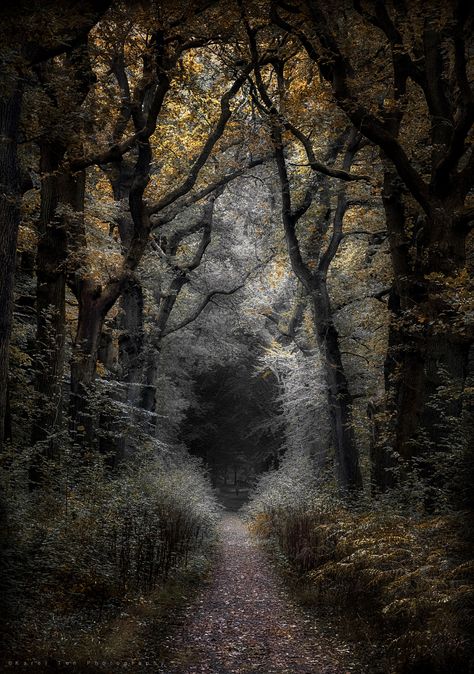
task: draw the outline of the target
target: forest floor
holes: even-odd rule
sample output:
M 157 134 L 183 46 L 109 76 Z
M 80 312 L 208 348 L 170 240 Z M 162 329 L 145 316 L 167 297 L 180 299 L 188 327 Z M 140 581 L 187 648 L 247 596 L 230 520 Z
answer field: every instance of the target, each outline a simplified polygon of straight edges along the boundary
M 350 647 L 316 618 L 305 614 L 285 588 L 281 580 L 237 513 L 227 512 L 220 522 L 220 544 L 211 580 L 200 596 L 184 609 L 182 619 L 165 636 L 161 655 L 162 667 L 158 670 L 163 674 L 339 674 L 365 671 L 355 661 Z
M 237 511 L 246 499 L 245 492 L 237 496 L 229 491 L 219 495 L 225 510 L 219 525 L 219 538 L 213 563 L 208 569 L 206 576 L 176 580 L 143 601 L 131 606 L 93 638 L 78 641 L 78 649 L 51 665 L 33 667 L 34 673 L 51 674 L 114 674 L 122 670 L 138 674 L 358 674 L 372 671 L 365 657 L 362 665 L 359 638 L 348 643 L 346 626 L 342 625 L 340 615 L 336 620 L 303 607 L 255 536 L 251 534 Z M 5 671 L 17 671 L 17 663 L 11 663 Z M 21 671 L 33 671 L 24 662 Z

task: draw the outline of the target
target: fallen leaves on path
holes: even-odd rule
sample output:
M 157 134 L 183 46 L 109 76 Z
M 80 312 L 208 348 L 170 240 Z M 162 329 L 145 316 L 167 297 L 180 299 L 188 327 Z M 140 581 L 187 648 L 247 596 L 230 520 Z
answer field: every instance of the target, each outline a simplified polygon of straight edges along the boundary
M 263 553 L 249 534 L 245 525 L 236 514 L 226 514 L 220 523 L 221 546 L 212 581 L 194 605 L 188 608 L 186 619 L 167 636 L 164 648 L 166 668 L 159 671 L 165 674 L 343 674 L 354 670 L 349 662 L 348 645 L 336 643 L 320 632 L 315 621 L 307 617 L 291 599 Z

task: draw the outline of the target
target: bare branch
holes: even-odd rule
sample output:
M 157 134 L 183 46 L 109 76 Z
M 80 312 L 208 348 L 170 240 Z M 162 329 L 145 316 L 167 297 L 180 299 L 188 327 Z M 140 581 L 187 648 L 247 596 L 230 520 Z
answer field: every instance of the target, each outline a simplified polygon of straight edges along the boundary
M 269 257 L 247 272 L 239 284 L 233 288 L 228 290 L 213 290 L 206 294 L 206 295 L 189 317 L 188 317 L 171 328 L 167 328 L 161 333 L 160 337 L 164 337 L 181 329 L 196 320 L 209 303 L 213 302 L 214 298 L 219 295 L 228 296 L 233 294 L 244 287 L 250 276 L 256 271 L 260 269 L 273 259 L 275 254 L 273 252 Z
M 232 181 L 244 175 L 247 170 L 262 165 L 274 157 L 272 153 L 265 156 L 249 161 L 246 165 L 230 173 L 224 175 L 216 179 L 200 190 L 189 195 L 186 199 L 175 202 L 172 209 L 165 209 L 165 213 L 151 217 L 152 227 L 155 228 L 162 226 L 170 222 L 184 209 L 196 203 Z
M 244 281 L 230 290 L 214 290 L 207 294 L 191 315 L 176 325 L 163 331 L 160 337 L 165 337 L 173 333 L 178 331 L 184 327 L 195 321 L 205 308 L 213 299 L 216 295 L 226 295 L 228 296 L 233 294 L 244 287 L 246 281 Z
M 354 230 L 352 231 L 343 233 L 343 237 L 345 238 L 350 236 L 365 235 L 373 237 L 374 236 L 378 236 L 382 235 L 386 236 L 387 234 L 386 230 L 371 231 L 369 230 Z

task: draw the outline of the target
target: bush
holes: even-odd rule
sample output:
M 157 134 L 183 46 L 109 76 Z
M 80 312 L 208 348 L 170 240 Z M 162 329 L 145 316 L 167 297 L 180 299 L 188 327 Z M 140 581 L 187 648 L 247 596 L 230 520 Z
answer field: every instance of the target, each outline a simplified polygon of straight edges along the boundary
M 210 486 L 199 462 L 180 450 L 157 452 L 155 447 L 150 451 L 142 451 L 115 473 L 111 472 L 104 457 L 89 458 L 86 463 L 69 449 L 63 450 L 60 462 L 49 461 L 42 472 L 46 477 L 39 488 L 29 492 L 27 472 L 32 457 L 25 455 L 4 457 L 2 480 L 9 504 L 5 557 L 7 585 L 6 592 L 10 616 L 8 647 L 9 652 L 40 654 L 43 648 L 51 652 L 51 644 L 60 644 L 90 624 L 99 622 L 127 596 L 146 594 L 184 568 L 200 563 L 201 557 L 209 554 L 214 538 L 214 528 L 218 512 Z
M 257 488 L 248 510 L 255 532 L 262 537 L 272 540 L 285 558 L 297 580 L 297 585 L 312 602 L 338 607 L 339 611 L 361 614 L 381 638 L 386 635 L 386 654 L 392 672 L 467 672 L 472 652 L 472 609 L 474 597 L 472 586 L 474 563 L 470 562 L 466 518 L 462 513 L 414 516 L 397 507 L 393 501 L 372 501 L 369 510 L 368 504 L 348 505 L 333 495 L 319 491 L 307 480 L 305 489 L 301 489 L 302 477 L 294 466 L 290 470 L 285 466 L 265 479 Z M 287 496 L 293 491 L 293 503 Z

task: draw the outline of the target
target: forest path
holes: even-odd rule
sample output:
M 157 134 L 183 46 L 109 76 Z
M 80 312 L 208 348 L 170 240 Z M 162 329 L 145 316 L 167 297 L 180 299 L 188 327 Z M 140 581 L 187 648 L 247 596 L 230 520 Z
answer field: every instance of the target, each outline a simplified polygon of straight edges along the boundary
M 166 668 L 160 671 L 167 674 L 341 674 L 351 671 L 360 671 L 350 660 L 348 649 L 339 640 L 321 632 L 314 618 L 307 617 L 286 592 L 281 580 L 274 572 L 264 554 L 250 535 L 244 523 L 236 514 L 224 514 L 220 524 L 220 548 L 211 582 L 194 604 L 187 607 L 185 620 L 166 637 L 165 654 Z

